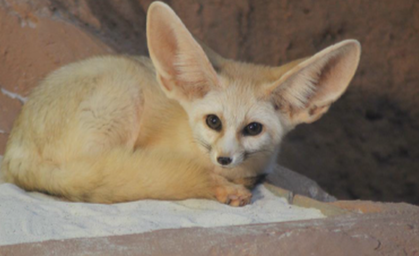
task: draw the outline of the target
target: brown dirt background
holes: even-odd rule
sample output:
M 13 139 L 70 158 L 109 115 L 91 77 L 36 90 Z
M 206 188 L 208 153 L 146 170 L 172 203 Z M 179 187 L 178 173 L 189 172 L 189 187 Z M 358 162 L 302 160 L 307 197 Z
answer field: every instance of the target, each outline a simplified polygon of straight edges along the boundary
M 330 0 L 309 1 L 273 0 L 247 0 L 233 1 L 211 0 L 172 0 L 167 2 L 178 14 L 192 33 L 222 55 L 233 59 L 269 65 L 280 65 L 297 58 L 311 55 L 328 46 L 345 39 L 354 38 L 361 42 L 363 50 L 360 66 L 348 91 L 320 121 L 310 125 L 301 125 L 285 139 L 279 161 L 283 165 L 314 179 L 326 190 L 340 199 L 365 199 L 385 201 L 402 201 L 419 204 L 419 107 L 419 2 L 415 0 L 394 1 L 390 0 L 373 1 L 363 0 L 336 1 Z M 145 35 L 145 16 L 148 5 L 153 1 L 143 0 L 37 0 L 0 0 L 0 88 L 24 96 L 50 71 L 67 63 L 94 55 L 110 53 L 147 54 Z M 4 147 L 13 122 L 22 104 L 20 100 L 6 95 L 3 91 L 0 95 L 0 154 L 4 153 Z

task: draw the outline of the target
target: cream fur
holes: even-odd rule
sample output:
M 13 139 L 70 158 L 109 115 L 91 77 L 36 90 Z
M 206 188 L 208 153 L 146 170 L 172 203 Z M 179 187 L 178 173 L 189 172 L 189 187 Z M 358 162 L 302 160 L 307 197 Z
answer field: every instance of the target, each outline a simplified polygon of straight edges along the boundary
M 151 58 L 131 56 L 110 56 L 96 57 L 68 65 L 52 73 L 33 91 L 16 122 L 10 136 L 1 168 L 5 181 L 14 183 L 28 190 L 42 191 L 76 201 L 111 203 L 149 198 L 173 200 L 189 198 L 209 198 L 235 206 L 245 205 L 250 202 L 251 194 L 243 185 L 265 171 L 273 163 L 282 137 L 298 123 L 313 121 L 326 111 L 329 105 L 343 93 L 352 77 L 358 64 L 360 49 L 356 41 L 346 41 L 326 49 L 310 58 L 296 61 L 278 68 L 268 67 L 226 60 L 204 45 L 200 46 L 173 11 L 164 3 L 154 2 L 149 9 L 147 23 L 147 35 Z M 243 128 L 251 122 L 258 122 L 264 126 L 261 134 L 254 136 L 243 136 Z M 208 114 L 216 114 L 222 122 L 223 129 L 218 132 L 209 128 L 205 120 Z M 217 157 L 227 155 L 234 161 L 225 169 L 217 163 Z

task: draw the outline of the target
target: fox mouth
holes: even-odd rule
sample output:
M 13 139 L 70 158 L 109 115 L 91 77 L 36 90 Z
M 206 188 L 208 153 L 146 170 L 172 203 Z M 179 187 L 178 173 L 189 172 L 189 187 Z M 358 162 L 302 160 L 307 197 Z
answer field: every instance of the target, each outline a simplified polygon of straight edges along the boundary
M 219 164 L 215 158 L 214 160 L 211 156 L 212 146 L 208 143 L 200 138 L 196 137 L 194 137 L 194 141 L 205 150 L 205 154 L 206 153 L 210 156 L 211 160 L 215 165 L 220 167 L 224 169 L 229 169 L 233 168 L 250 159 L 261 154 L 268 154 L 273 152 L 271 150 L 263 149 L 251 151 L 246 151 L 234 158 L 238 159 L 242 159 L 239 161 L 234 161 L 230 164 L 226 165 Z
M 241 163 L 235 163 L 234 165 L 234 163 L 227 165 L 222 165 L 213 161 L 213 163 L 217 165 L 217 166 L 222 168 L 223 169 L 231 169 L 239 165 Z
M 217 162 L 216 157 L 214 158 L 211 156 L 212 146 L 208 143 L 201 139 L 196 137 L 194 137 L 195 142 L 205 150 L 205 154 L 206 152 L 210 158 L 212 163 L 215 165 L 224 169 L 230 169 L 235 167 L 242 162 L 242 161 L 234 163 L 235 162 L 234 160 L 231 164 L 225 165 L 223 165 Z

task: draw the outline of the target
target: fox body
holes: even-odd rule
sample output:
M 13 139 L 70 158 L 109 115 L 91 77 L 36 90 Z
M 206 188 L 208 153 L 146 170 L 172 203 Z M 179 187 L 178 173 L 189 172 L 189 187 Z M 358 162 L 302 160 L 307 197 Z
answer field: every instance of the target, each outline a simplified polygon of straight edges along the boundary
M 208 198 L 235 206 L 245 205 L 250 202 L 251 194 L 247 187 L 274 162 L 281 139 L 287 132 L 300 123 L 309 123 L 318 119 L 345 90 L 353 76 L 359 62 L 360 48 L 358 41 L 347 40 L 328 48 L 309 58 L 298 60 L 280 67 L 269 67 L 237 62 L 223 58 L 204 45 L 197 43 L 177 16 L 167 5 L 156 1 L 149 8 L 147 20 L 147 38 L 151 58 L 131 56 L 102 56 L 67 65 L 50 74 L 32 93 L 15 123 L 9 138 L 1 169 L 4 180 L 16 184 L 29 191 L 41 191 L 76 201 L 110 203 L 143 199 L 158 199 L 175 200 L 189 198 Z

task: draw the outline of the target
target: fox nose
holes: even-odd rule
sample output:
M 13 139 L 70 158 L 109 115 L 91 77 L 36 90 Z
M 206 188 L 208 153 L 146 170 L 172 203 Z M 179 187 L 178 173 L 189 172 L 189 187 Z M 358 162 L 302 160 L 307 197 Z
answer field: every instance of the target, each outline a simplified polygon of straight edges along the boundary
M 218 163 L 220 163 L 222 165 L 229 165 L 232 161 L 233 160 L 229 157 L 218 157 L 217 159 Z

